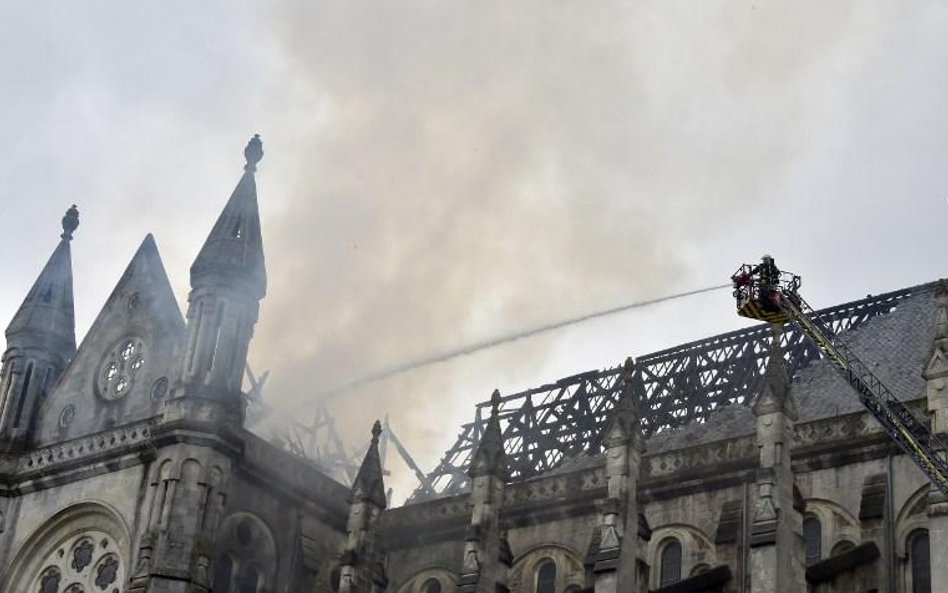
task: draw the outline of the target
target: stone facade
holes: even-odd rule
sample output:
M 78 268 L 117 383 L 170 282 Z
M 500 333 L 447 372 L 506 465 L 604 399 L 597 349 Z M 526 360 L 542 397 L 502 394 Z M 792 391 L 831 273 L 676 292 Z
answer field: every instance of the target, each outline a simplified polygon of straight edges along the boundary
M 748 404 L 717 409 L 706 421 L 644 438 L 642 426 L 650 414 L 633 395 L 631 359 L 595 449 L 564 458 L 539 476 L 510 479 L 497 395 L 467 473 L 470 489 L 387 510 L 378 446 L 379 424 L 352 487 L 338 483 L 313 466 L 245 430 L 240 382 L 266 279 L 255 180 L 263 145 L 254 137 L 245 151 L 246 168 L 193 265 L 187 315 L 181 316 L 152 236 L 146 237 L 78 349 L 73 328 L 71 245 L 80 218 L 74 207 L 66 213 L 59 243 L 9 326 L 0 379 L 0 590 L 19 593 L 384 593 L 532 593 L 882 591 L 901 593 L 948 592 L 948 503 L 885 435 L 830 365 L 818 359 L 788 376 L 774 338 L 762 346 L 775 349 Z M 940 433 L 948 428 L 948 292 L 941 286 L 916 292 L 889 312 L 846 334 L 846 339 L 892 390 Z

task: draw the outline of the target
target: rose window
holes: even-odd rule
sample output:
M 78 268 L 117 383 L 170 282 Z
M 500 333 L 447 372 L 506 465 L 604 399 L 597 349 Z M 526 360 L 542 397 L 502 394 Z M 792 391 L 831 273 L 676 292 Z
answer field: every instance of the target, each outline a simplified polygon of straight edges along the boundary
M 124 577 L 124 568 L 118 547 L 114 540 L 105 533 L 97 531 L 88 531 L 66 540 L 51 553 L 42 564 L 42 568 L 29 589 L 28 593 L 121 593 Z
M 139 338 L 132 337 L 122 339 L 105 356 L 101 365 L 97 380 L 97 391 L 105 399 L 114 400 L 122 398 L 132 389 L 146 362 L 143 341 Z

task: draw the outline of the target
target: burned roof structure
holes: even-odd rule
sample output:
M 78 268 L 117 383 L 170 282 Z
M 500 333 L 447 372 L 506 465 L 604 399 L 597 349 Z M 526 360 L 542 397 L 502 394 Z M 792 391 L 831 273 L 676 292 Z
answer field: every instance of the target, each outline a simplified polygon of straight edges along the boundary
M 586 372 L 501 398 L 500 418 L 511 480 L 524 480 L 601 452 L 600 436 L 619 398 L 626 372 L 641 416 L 641 424 L 650 452 L 754 433 L 753 414 L 748 407 L 760 389 L 771 351 L 769 324 L 760 324 L 637 357 L 633 365 Z M 938 282 L 931 282 L 818 310 L 815 318 L 835 333 L 845 337 L 866 361 L 880 366 L 879 375 L 898 393 L 921 395 L 924 383 L 917 370 L 927 356 L 933 325 L 932 297 Z M 793 378 L 792 388 L 801 408 L 801 421 L 860 410 L 860 404 L 846 383 L 825 360 L 814 342 L 792 322 L 782 333 L 782 350 L 788 375 Z M 467 468 L 486 428 L 491 402 L 477 403 L 474 420 L 461 426 L 457 439 L 409 501 L 462 492 L 468 488 Z M 822 397 L 830 391 L 838 397 Z M 871 331 L 859 331 L 870 324 Z

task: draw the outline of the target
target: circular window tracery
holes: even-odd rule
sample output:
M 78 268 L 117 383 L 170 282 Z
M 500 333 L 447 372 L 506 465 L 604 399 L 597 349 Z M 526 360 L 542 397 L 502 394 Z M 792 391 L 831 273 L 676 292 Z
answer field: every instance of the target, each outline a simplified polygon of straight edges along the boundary
M 116 400 L 125 396 L 133 387 L 147 360 L 143 340 L 137 337 L 126 337 L 121 340 L 105 355 L 101 364 L 96 383 L 97 390 L 100 396 L 108 400 Z
M 95 547 L 89 538 L 83 538 L 73 547 L 71 567 L 78 573 L 83 573 L 85 569 L 92 561 L 93 554 Z
M 109 535 L 98 531 L 88 531 L 65 540 L 50 553 L 42 564 L 43 568 L 35 578 L 27 592 L 32 593 L 119 593 L 124 577 L 124 568 L 115 543 Z
M 61 579 L 61 571 L 53 565 L 43 570 L 39 578 L 39 593 L 55 593 L 58 591 Z

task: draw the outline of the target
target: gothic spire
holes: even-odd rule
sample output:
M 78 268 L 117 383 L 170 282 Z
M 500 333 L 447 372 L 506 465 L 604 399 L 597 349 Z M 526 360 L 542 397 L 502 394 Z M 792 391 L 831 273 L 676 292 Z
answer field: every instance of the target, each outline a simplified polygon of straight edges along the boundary
M 259 301 L 266 293 L 266 274 L 254 174 L 263 154 L 262 143 L 258 133 L 249 142 L 244 151 L 246 162 L 242 176 L 191 267 L 191 283 L 193 288 L 203 285 L 223 284 L 228 285 L 237 282 L 246 286 Z
M 500 392 L 495 389 L 491 398 L 492 409 L 490 417 L 477 449 L 473 457 L 467 474 L 472 478 L 489 475 L 507 480 L 507 462 L 499 420 L 499 407 L 501 400 Z
M 79 223 L 79 212 L 73 204 L 62 219 L 63 232 L 60 236 L 61 240 L 34 283 L 6 330 L 8 347 L 13 347 L 17 341 L 29 340 L 30 345 L 63 357 L 66 361 L 74 355 L 76 348 L 74 325 L 74 307 L 70 241 Z
M 351 502 L 370 502 L 383 509 L 386 507 L 386 497 L 384 489 L 382 470 L 378 447 L 379 440 L 382 430 L 380 421 L 376 420 L 372 429 L 372 438 L 368 449 L 354 481 L 351 491 Z
M 634 360 L 629 356 L 625 361 L 620 379 L 621 383 L 619 397 L 613 412 L 612 417 L 603 434 L 603 444 L 608 447 L 628 442 L 636 433 L 639 429 L 640 421 L 633 390 L 634 372 Z
M 774 412 L 782 412 L 795 420 L 797 416 L 796 405 L 790 393 L 790 383 L 781 345 L 782 329 L 780 325 L 772 324 L 771 353 L 762 380 L 762 386 L 752 408 L 757 417 Z

